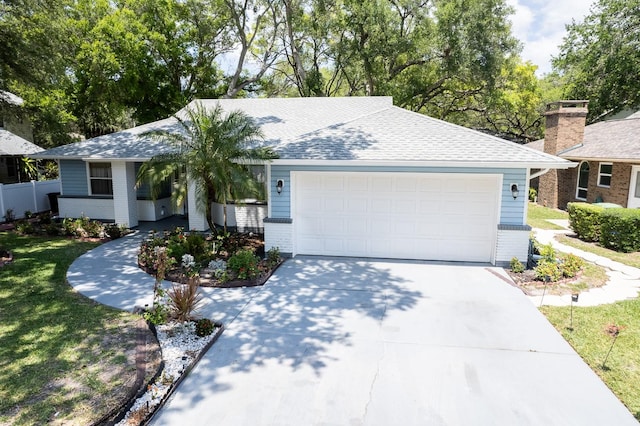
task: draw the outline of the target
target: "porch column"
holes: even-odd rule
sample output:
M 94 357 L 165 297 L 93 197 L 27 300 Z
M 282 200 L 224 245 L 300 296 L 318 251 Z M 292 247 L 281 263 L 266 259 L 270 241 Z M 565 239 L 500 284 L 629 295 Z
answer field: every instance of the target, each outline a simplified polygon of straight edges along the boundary
M 189 226 L 189 230 L 202 231 L 206 231 L 209 227 L 204 213 L 200 211 L 197 207 L 196 184 L 190 179 L 188 179 L 188 188 L 187 199 Z
M 115 222 L 130 227 L 138 226 L 137 198 L 135 185 L 136 179 L 135 166 L 133 162 L 117 161 L 112 161 L 112 175 L 113 195 Z

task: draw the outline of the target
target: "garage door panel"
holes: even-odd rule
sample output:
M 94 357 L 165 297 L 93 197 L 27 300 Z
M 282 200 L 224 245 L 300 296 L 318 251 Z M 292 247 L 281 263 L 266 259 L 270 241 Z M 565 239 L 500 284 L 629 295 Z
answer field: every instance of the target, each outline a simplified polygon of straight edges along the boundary
M 347 190 L 351 192 L 366 192 L 368 189 L 368 180 L 366 177 L 354 176 L 349 176 L 347 179 Z
M 414 199 L 399 199 L 392 203 L 392 212 L 398 214 L 410 214 L 414 216 L 417 209 L 417 201 Z
M 333 196 L 325 196 L 324 201 L 324 206 L 323 204 L 324 211 L 328 210 L 336 214 L 340 214 L 346 212 L 345 205 L 346 201 L 344 198 L 340 198 L 332 195 Z
M 499 178 L 495 176 L 395 173 L 377 173 L 297 172 L 294 181 L 294 229 L 296 253 L 306 254 L 446 260 L 490 261 L 495 241 L 499 194 Z

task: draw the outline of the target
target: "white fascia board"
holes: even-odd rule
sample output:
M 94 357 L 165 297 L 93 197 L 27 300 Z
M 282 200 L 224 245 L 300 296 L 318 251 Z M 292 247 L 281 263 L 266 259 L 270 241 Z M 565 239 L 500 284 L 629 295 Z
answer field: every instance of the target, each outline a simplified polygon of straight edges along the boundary
M 151 158 L 145 157 L 126 158 L 110 157 L 81 157 L 80 159 L 84 161 L 90 162 L 103 161 L 109 161 L 130 162 L 145 162 L 151 160 Z
M 564 160 L 559 161 L 539 162 L 483 162 L 479 163 L 475 162 L 453 161 L 387 161 L 365 160 L 320 160 L 276 159 L 271 161 L 271 165 L 306 166 L 340 166 L 365 167 L 369 166 L 374 167 L 456 167 L 479 168 L 525 168 L 529 169 L 534 168 L 567 169 L 575 167 L 579 164 Z
M 562 157 L 568 160 L 575 161 L 577 165 L 580 161 L 587 161 L 615 163 L 623 163 L 640 164 L 640 158 L 635 159 L 631 158 L 620 158 L 598 157 Z

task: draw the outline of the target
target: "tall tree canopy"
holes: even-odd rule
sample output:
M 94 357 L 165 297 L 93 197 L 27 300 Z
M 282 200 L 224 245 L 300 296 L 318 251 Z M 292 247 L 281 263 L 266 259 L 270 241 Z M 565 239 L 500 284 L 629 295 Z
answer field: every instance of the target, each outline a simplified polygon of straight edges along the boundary
M 568 32 L 561 47 L 558 57 L 554 59 L 554 67 L 565 76 L 568 85 L 564 91 L 569 98 L 589 100 L 589 120 L 594 121 L 606 114 L 640 106 L 640 20 L 640 0 L 599 0 L 592 8 L 589 15 L 580 23 L 574 22 L 566 28 Z
M 513 120 L 497 116 L 510 111 L 499 102 L 488 102 L 486 107 L 496 109 L 478 116 L 478 99 L 498 99 L 505 87 L 515 87 L 524 82 L 523 74 L 517 69 L 519 44 L 511 34 L 509 16 L 512 11 L 505 0 L 48 0 L 0 1 L 0 40 L 12 50 L 0 51 L 0 89 L 16 90 L 33 109 L 37 142 L 47 146 L 68 142 L 74 132 L 87 138 L 168 116 L 194 98 L 261 96 L 314 96 L 391 95 L 398 106 L 505 135 L 529 135 L 527 128 L 511 129 Z M 22 57 L 14 53 L 31 46 L 37 46 Z M 20 29 L 21 18 L 29 25 Z

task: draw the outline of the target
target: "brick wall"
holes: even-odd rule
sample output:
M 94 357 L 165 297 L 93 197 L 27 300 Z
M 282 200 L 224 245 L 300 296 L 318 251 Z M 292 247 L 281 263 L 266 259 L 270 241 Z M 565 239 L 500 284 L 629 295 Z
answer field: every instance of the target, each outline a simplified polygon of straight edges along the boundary
M 547 111 L 545 115 L 545 127 L 544 152 L 554 155 L 558 155 L 569 148 L 582 143 L 584 135 L 588 101 L 559 101 L 547 105 Z M 575 181 L 575 170 L 551 170 L 539 178 L 538 203 L 554 208 L 565 208 L 570 196 L 565 190 L 559 192 L 559 188 L 565 188 Z
M 611 184 L 609 188 L 598 186 L 598 175 L 600 164 L 599 162 L 590 162 L 590 170 L 588 192 L 588 202 L 594 202 L 599 198 L 605 202 L 618 204 L 627 207 L 628 195 L 631 173 L 631 164 L 625 163 L 614 163 L 612 169 Z

